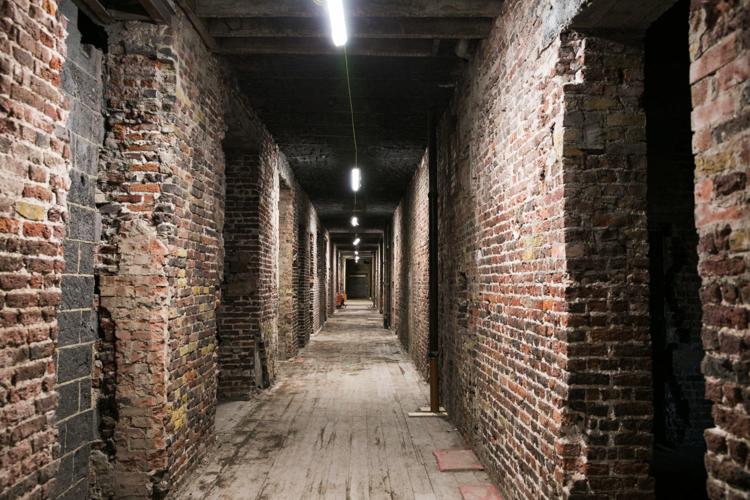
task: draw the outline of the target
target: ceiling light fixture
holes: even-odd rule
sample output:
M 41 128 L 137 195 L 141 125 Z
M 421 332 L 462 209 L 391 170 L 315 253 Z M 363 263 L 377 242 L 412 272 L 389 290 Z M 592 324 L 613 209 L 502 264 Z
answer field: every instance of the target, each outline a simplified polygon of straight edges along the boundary
M 348 42 L 348 37 L 344 9 L 343 0 L 327 0 L 327 6 L 330 22 L 332 40 L 335 46 L 340 47 L 344 46 Z
M 359 245 L 360 241 L 360 238 L 358 237 L 357 236 L 353 242 L 354 247 L 355 246 Z
M 361 171 L 358 167 L 354 167 L 351 171 L 351 187 L 354 192 L 356 192 L 360 189 L 361 185 Z
M 358 256 L 358 252 L 356 249 L 354 252 L 355 256 Z
M 355 263 L 358 263 L 359 259 L 359 256 L 355 256 Z
M 355 227 L 359 226 L 358 216 L 352 216 L 351 220 L 351 224 L 354 228 Z

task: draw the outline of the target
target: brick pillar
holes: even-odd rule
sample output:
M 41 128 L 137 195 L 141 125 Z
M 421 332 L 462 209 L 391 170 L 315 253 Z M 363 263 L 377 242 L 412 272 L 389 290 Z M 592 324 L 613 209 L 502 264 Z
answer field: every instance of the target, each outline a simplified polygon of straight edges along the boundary
M 148 497 L 165 494 L 182 479 L 211 439 L 216 399 L 216 310 L 223 264 L 224 160 L 222 148 L 226 91 L 224 72 L 185 17 L 179 14 L 168 27 L 136 22 L 110 26 L 107 60 L 108 84 L 105 97 L 109 121 L 99 171 L 97 200 L 102 218 L 102 241 L 99 264 L 101 302 L 102 352 L 114 352 L 114 402 L 117 410 L 108 416 L 115 420 L 112 438 L 115 496 Z
M 263 135 L 267 139 L 260 141 L 258 151 L 229 150 L 227 160 L 226 221 L 224 232 L 225 250 L 225 271 L 219 315 L 219 396 L 224 399 L 247 399 L 254 390 L 270 386 L 275 378 L 275 362 L 278 347 L 279 282 L 278 278 L 279 226 L 279 197 L 278 150 L 270 141 L 270 136 Z
M 627 44 L 573 34 L 563 36 L 565 61 L 573 71 L 579 70 L 577 81 L 564 85 L 565 112 L 562 129 L 556 139 L 562 149 L 565 189 L 565 257 L 569 281 L 565 292 L 568 310 L 565 351 L 569 385 L 561 432 L 555 443 L 559 457 L 557 475 L 565 478 L 566 493 L 573 497 L 585 497 L 593 490 L 598 496 L 648 497 L 653 492 L 653 480 L 648 478 L 652 441 L 652 401 L 649 305 L 645 113 L 640 102 L 643 91 L 643 50 L 637 43 Z
M 227 175 L 228 179 L 226 199 L 225 246 L 225 275 L 222 287 L 222 303 L 219 310 L 218 326 L 219 338 L 219 398 L 224 399 L 247 399 L 254 390 L 268 382 L 268 368 L 262 360 L 265 356 L 265 347 L 260 342 L 260 320 L 262 303 L 259 299 L 262 287 L 259 272 L 260 258 L 263 251 L 260 240 L 259 208 L 262 191 L 258 184 L 261 167 L 258 152 L 229 152 L 227 164 Z
M 66 200 L 69 184 L 67 169 L 70 154 L 65 126 L 67 105 L 60 88 L 62 67 L 66 56 L 64 18 L 60 17 L 55 0 L 4 0 L 0 7 L 0 498 L 52 497 L 59 456 L 58 434 L 54 419 L 59 397 L 55 388 L 55 356 L 58 340 L 57 310 L 61 302 L 61 278 L 65 264 L 63 260 L 63 239 L 65 235 Z
M 167 393 L 168 344 L 169 336 L 168 327 L 170 296 L 171 292 L 165 270 L 167 263 L 168 249 L 158 236 L 154 227 L 140 218 L 122 223 L 115 239 L 119 255 L 118 272 L 111 276 L 102 276 L 100 282 L 101 307 L 110 313 L 110 319 L 115 327 L 115 362 L 117 367 L 116 392 L 115 396 L 118 409 L 118 419 L 114 435 L 117 457 L 114 473 L 116 495 L 127 495 L 152 498 L 153 494 L 152 476 L 166 470 L 168 466 L 167 441 L 165 422 L 170 417 Z M 172 413 L 171 418 L 185 418 L 184 414 Z
M 708 494 L 712 498 L 747 498 L 750 494 L 750 468 L 748 460 L 750 441 L 750 334 L 747 326 L 750 313 L 750 196 L 747 179 L 750 162 L 750 42 L 747 29 L 750 24 L 750 0 L 730 2 L 693 2 L 690 23 L 691 80 L 693 105 L 693 149 L 696 161 L 695 181 L 696 225 L 699 236 L 699 271 L 702 280 L 703 342 L 706 353 L 702 366 L 706 381 L 706 397 L 712 401 L 715 426 L 705 432 L 707 447 Z

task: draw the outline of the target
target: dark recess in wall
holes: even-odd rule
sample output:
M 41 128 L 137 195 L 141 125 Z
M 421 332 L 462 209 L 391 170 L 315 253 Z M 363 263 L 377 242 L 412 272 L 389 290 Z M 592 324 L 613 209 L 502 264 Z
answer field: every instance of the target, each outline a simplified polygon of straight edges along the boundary
M 701 341 L 701 307 L 699 294 L 700 282 L 697 270 L 697 236 L 694 219 L 694 162 L 691 143 L 691 98 L 689 80 L 688 25 L 689 1 L 681 1 L 651 26 L 646 37 L 645 61 L 648 163 L 648 207 L 650 259 L 650 308 L 653 361 L 654 401 L 654 433 L 655 443 L 652 473 L 656 480 L 656 493 L 658 498 L 704 498 L 706 474 L 702 459 L 706 449 L 702 431 L 711 425 L 710 404 L 704 398 L 704 380 L 700 367 L 703 351 Z

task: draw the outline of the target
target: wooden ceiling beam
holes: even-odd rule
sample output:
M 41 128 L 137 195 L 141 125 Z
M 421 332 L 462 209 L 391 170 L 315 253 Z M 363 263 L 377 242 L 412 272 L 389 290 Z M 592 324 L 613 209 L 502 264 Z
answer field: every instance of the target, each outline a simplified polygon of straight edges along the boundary
M 176 12 L 176 6 L 172 0 L 139 0 L 139 3 L 149 16 L 150 18 L 159 23 L 169 23 Z
M 342 54 L 341 50 L 336 48 L 326 39 L 292 38 L 275 38 L 260 37 L 251 39 L 235 38 L 225 38 L 217 40 L 217 52 L 223 54 L 284 54 L 331 55 Z M 355 56 L 410 57 L 433 57 L 432 40 L 408 39 L 354 39 L 347 48 L 348 54 Z
M 497 17 L 503 0 L 379 0 L 375 2 L 370 0 L 356 0 L 349 3 L 347 15 L 353 17 Z M 318 5 L 311 0 L 254 0 L 250 1 L 230 0 L 196 0 L 196 12 L 200 17 L 223 18 L 272 17 L 326 17 L 324 4 Z
M 352 18 L 349 30 L 352 38 L 383 38 L 418 39 L 422 38 L 459 39 L 480 39 L 486 37 L 493 24 L 492 18 L 482 17 L 478 18 Z M 230 19 L 224 18 L 206 19 L 206 27 L 212 36 L 218 38 L 293 37 L 298 38 L 329 38 L 329 29 L 324 19 L 314 18 L 285 18 L 248 18 Z
M 244 56 L 228 56 L 227 61 L 241 79 L 256 79 L 268 81 L 272 79 L 307 79 L 311 80 L 344 78 L 344 57 L 289 55 L 246 55 Z M 349 58 L 349 70 L 353 80 L 361 79 L 376 83 L 385 80 L 412 80 L 446 82 L 455 82 L 465 66 L 465 62 L 457 57 L 429 58 L 390 58 L 384 57 L 367 59 L 353 56 Z
M 104 25 L 112 23 L 114 19 L 112 15 L 104 5 L 98 0 L 74 0 L 74 3 L 90 18 L 97 24 Z

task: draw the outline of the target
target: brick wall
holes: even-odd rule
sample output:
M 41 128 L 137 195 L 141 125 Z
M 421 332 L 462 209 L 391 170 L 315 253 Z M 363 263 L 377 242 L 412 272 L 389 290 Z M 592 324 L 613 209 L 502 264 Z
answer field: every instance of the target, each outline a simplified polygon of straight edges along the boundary
M 398 335 L 403 346 L 407 350 L 422 376 L 427 377 L 428 371 L 428 308 L 429 304 L 428 247 L 428 186 L 427 155 L 425 154 L 402 200 L 394 213 L 393 222 L 393 237 L 392 256 L 394 268 L 392 286 L 393 292 L 391 329 Z
M 323 228 L 317 230 L 316 245 L 316 272 L 315 281 L 316 311 L 314 332 L 317 332 L 323 325 L 327 316 L 327 266 L 328 244 L 328 237 Z
M 489 38 L 481 44 L 439 128 L 440 244 L 439 273 L 442 396 L 452 419 L 474 445 L 507 494 L 514 497 L 650 497 L 654 484 L 648 473 L 652 452 L 653 398 L 649 320 L 649 279 L 644 92 L 644 55 L 639 28 L 616 41 L 564 30 L 575 16 L 579 5 L 542 15 L 537 1 L 507 1 Z M 707 394 L 713 401 L 716 427 L 707 432 L 710 497 L 745 496 L 748 489 L 746 388 L 743 335 L 747 332 L 746 282 L 747 226 L 746 194 L 747 132 L 747 47 L 741 26 L 748 26 L 747 1 L 722 4 L 693 2 L 691 21 L 694 150 L 697 164 L 695 193 L 703 308 L 703 341 L 707 354 L 703 364 Z M 414 221 L 427 214 L 427 199 L 415 201 L 420 169 L 393 218 L 393 325 L 411 351 L 426 339 L 427 329 L 411 327 L 419 303 L 413 298 L 414 279 L 423 273 L 413 259 Z M 680 208 L 652 203 L 652 224 Z M 692 417 L 701 421 L 700 397 L 696 392 Z M 685 295 L 694 279 L 687 270 L 681 281 Z M 689 226 L 678 239 L 690 246 Z M 685 373 L 685 387 L 691 387 L 696 374 Z M 696 301 L 687 295 L 681 298 L 689 309 Z M 693 325 L 700 316 L 691 312 L 685 320 Z M 693 358 L 677 355 L 678 364 Z
M 105 149 L 99 168 L 100 209 L 103 219 L 102 245 L 99 263 L 103 343 L 102 352 L 114 351 L 116 420 L 110 450 L 114 452 L 114 485 L 110 486 L 115 495 L 151 496 L 174 486 L 208 443 L 213 423 L 216 389 L 216 311 L 223 260 L 222 249 L 224 162 L 222 148 L 225 81 L 220 67 L 184 17 L 178 16 L 170 27 L 135 23 L 116 25 L 109 30 L 110 45 L 106 63 L 109 76 L 106 97 L 108 117 Z M 108 472 L 99 471 L 104 481 Z
M 55 2 L 6 0 L 0 3 L 0 171 L 0 376 L 0 498 L 52 497 L 60 452 L 55 416 L 59 401 L 56 389 L 56 350 L 58 338 L 57 312 L 62 300 L 60 287 L 65 269 L 63 250 L 69 181 L 68 172 L 70 148 L 65 127 L 68 104 L 60 88 L 66 51 L 66 27 Z
M 273 158 L 270 162 L 257 153 L 230 152 L 227 163 L 226 218 L 225 231 L 225 273 L 222 289 L 222 303 L 219 314 L 219 333 L 220 343 L 219 356 L 220 374 L 219 397 L 225 399 L 246 398 L 254 389 L 268 387 L 274 376 L 274 363 L 278 340 L 273 305 L 278 302 L 276 258 L 275 246 L 276 242 L 274 215 L 278 208 L 273 206 L 277 175 Z
M 548 14 L 537 18 L 538 2 L 507 1 L 488 40 L 483 43 L 440 126 L 438 136 L 440 253 L 439 266 L 439 330 L 441 349 L 441 393 L 451 418 L 478 448 L 478 452 L 510 497 L 545 498 L 563 496 L 571 464 L 565 463 L 558 447 L 567 392 L 563 341 L 565 337 L 565 249 L 562 148 L 564 106 L 563 86 L 575 78 L 575 53 L 568 41 L 547 33 Z
M 295 293 L 296 317 L 294 330 L 297 341 L 297 348 L 304 347 L 309 341 L 311 335 L 316 332 L 319 327 L 319 321 L 317 305 L 318 298 L 317 289 L 318 274 L 316 269 L 317 261 L 316 237 L 318 224 L 317 216 L 311 204 L 304 198 L 295 200 L 295 216 L 297 231 L 297 256 L 296 289 Z
M 714 427 L 705 432 L 708 449 L 706 464 L 709 473 L 708 490 L 711 498 L 746 498 L 750 489 L 750 475 L 747 450 L 750 445 L 748 358 L 748 306 L 750 299 L 748 260 L 750 253 L 750 215 L 747 180 L 750 157 L 750 87 L 748 80 L 750 73 L 748 27 L 750 23 L 750 2 L 745 0 L 726 2 L 693 2 L 690 20 L 690 51 L 691 61 L 693 149 L 696 161 L 695 187 L 696 225 L 699 236 L 699 271 L 702 281 L 703 324 L 702 335 L 706 355 L 702 366 L 706 381 L 706 395 L 713 403 Z
M 256 389 L 270 386 L 275 380 L 277 360 L 294 356 L 306 343 L 312 333 L 323 324 L 325 301 L 325 248 L 327 233 L 320 224 L 313 206 L 294 178 L 285 158 L 261 123 L 252 115 L 257 146 L 254 151 L 229 151 L 227 161 L 227 182 L 225 238 L 226 247 L 224 280 L 219 318 L 219 366 L 220 370 L 219 397 L 223 399 L 246 399 Z
M 562 30 L 577 11 L 543 12 L 538 1 L 507 1 L 490 36 L 480 46 L 439 127 L 439 329 L 441 349 L 441 395 L 453 421 L 478 450 L 480 456 L 508 496 L 527 498 L 649 496 L 654 485 L 648 474 L 651 444 L 651 382 L 648 319 L 648 249 L 646 219 L 645 115 L 640 104 L 643 88 L 642 47 L 637 43 L 618 43 Z M 406 202 L 416 191 L 411 187 L 394 218 L 394 325 L 411 324 L 417 303 L 409 296 L 410 280 L 425 272 L 404 257 L 416 233 L 412 221 L 427 214 L 427 201 Z M 426 309 L 423 328 L 408 328 L 404 344 L 411 346 L 426 342 Z M 421 213 L 404 217 L 403 206 L 416 205 Z
M 279 287 L 279 338 L 278 355 L 281 360 L 289 358 L 290 353 L 296 352 L 296 337 L 294 333 L 295 311 L 295 273 L 297 269 L 295 263 L 298 251 L 294 228 L 294 208 L 292 192 L 290 188 L 282 186 L 280 190 L 279 201 L 279 269 L 278 273 Z
M 647 165 L 646 156 L 645 112 L 642 108 L 643 84 L 643 48 L 638 44 L 625 44 L 589 36 L 585 38 L 572 37 L 568 45 L 578 53 L 573 64 L 581 70 L 580 81 L 564 86 L 565 115 L 562 147 L 565 197 L 565 252 L 568 282 L 565 291 L 568 313 L 563 350 L 567 357 L 561 364 L 570 374 L 560 437 L 556 442 L 563 459 L 560 463 L 571 496 L 605 495 L 609 497 L 624 495 L 634 498 L 651 494 L 654 482 L 647 477 L 651 455 L 653 415 L 649 318 L 649 292 L 646 184 Z
M 91 443 L 96 437 L 95 399 L 92 389 L 93 350 L 97 336 L 94 288 L 94 264 L 99 235 L 99 214 L 94 200 L 99 149 L 103 141 L 104 121 L 102 114 L 102 52 L 95 47 L 82 44 L 81 35 L 77 26 L 79 14 L 76 6 L 70 1 L 61 2 L 60 8 L 68 23 L 67 56 L 63 69 L 62 88 L 70 106 L 67 124 L 71 154 L 70 160 L 67 231 L 64 246 L 65 268 L 62 281 L 62 302 L 58 316 L 59 332 L 57 356 L 57 390 L 59 394 L 59 403 L 56 414 L 58 423 L 61 459 L 56 494 L 63 498 L 87 498 L 89 488 L 88 474 Z

